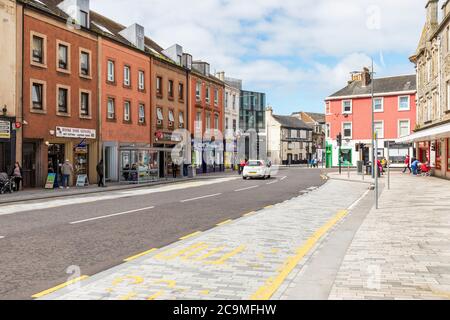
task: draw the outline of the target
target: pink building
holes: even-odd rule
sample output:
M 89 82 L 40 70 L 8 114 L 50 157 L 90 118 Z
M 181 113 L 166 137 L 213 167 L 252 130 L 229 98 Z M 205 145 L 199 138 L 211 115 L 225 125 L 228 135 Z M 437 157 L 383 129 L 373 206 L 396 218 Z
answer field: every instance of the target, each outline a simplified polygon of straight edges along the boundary
M 326 109 L 327 161 L 327 167 L 339 166 L 339 149 L 337 141 L 338 134 L 342 133 L 342 166 L 355 166 L 360 159 L 366 163 L 372 160 L 371 153 L 372 145 L 371 80 L 369 69 L 365 68 L 362 72 L 353 74 L 351 79 L 346 87 L 333 94 L 325 99 Z M 378 157 L 388 159 L 388 153 L 384 141 L 390 141 L 389 157 L 393 164 L 399 166 L 403 165 L 406 155 L 413 156 L 413 146 L 409 144 L 396 144 L 395 140 L 401 137 L 409 135 L 414 129 L 416 124 L 416 75 L 407 75 L 374 79 L 373 85 L 374 91 L 374 108 L 375 128 L 378 138 Z

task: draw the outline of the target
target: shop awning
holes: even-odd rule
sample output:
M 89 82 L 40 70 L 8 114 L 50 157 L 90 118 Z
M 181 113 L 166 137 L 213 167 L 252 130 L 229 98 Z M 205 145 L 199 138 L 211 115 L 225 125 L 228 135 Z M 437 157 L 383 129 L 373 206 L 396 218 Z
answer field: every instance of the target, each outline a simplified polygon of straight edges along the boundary
M 425 141 L 433 140 L 443 138 L 450 138 L 450 123 L 449 123 L 424 130 L 414 133 L 408 136 L 403 137 L 396 140 L 396 143 L 405 143 Z

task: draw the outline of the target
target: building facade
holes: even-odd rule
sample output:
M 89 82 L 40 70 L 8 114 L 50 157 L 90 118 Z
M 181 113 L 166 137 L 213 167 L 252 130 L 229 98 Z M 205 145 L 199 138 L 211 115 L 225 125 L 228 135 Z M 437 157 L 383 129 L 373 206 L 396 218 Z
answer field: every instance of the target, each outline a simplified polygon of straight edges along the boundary
M 325 160 L 326 140 L 325 134 L 326 128 L 326 123 L 325 114 L 308 112 L 298 112 L 291 115 L 297 117 L 301 120 L 313 128 L 312 139 L 313 142 L 311 154 L 311 159 L 316 159 L 324 164 Z
M 353 74 L 347 86 L 325 99 L 327 150 L 326 148 L 327 167 L 345 166 L 356 166 L 358 161 L 365 163 L 372 162 L 372 101 L 371 94 L 373 82 L 374 99 L 373 103 L 374 115 L 374 129 L 378 137 L 378 158 L 388 158 L 388 152 L 384 142 L 389 141 L 390 145 L 389 157 L 392 164 L 398 166 L 402 166 L 407 155 L 413 156 L 413 148 L 411 144 L 395 143 L 398 138 L 409 135 L 415 127 L 416 123 L 416 75 L 411 75 L 372 79 L 369 71 L 366 67 L 362 72 Z M 337 136 L 342 133 L 342 148 L 338 147 Z M 339 155 L 339 150 L 341 150 L 341 161 Z
M 244 155 L 246 159 L 264 159 L 267 154 L 267 137 L 265 132 L 266 126 L 265 112 L 266 106 L 266 97 L 265 93 L 241 90 L 240 106 L 239 113 L 239 125 L 238 144 L 239 154 Z
M 50 15 L 45 12 L 48 7 L 40 8 L 40 4 L 25 4 L 23 24 L 24 57 L 23 74 L 23 166 L 25 187 L 44 186 L 48 171 L 58 173 L 62 164 L 66 159 L 72 163 L 74 170 L 69 183 L 74 184 L 78 176 L 85 175 L 92 181 L 97 180 L 96 167 L 98 160 L 98 75 L 97 68 L 98 62 L 97 35 L 89 30 L 89 24 L 76 28 L 68 28 L 65 13 L 59 6 L 52 9 L 59 15 Z
M 439 21 L 439 1 L 435 0 L 426 1 L 426 21 L 417 50 L 410 59 L 416 66 L 417 86 L 417 125 L 412 135 L 399 139 L 399 142 L 414 142 L 418 160 L 424 163 L 429 163 L 432 168 L 433 175 L 450 179 L 450 2 L 445 0 L 442 6 L 442 20 Z
M 224 99 L 225 84 L 221 80 L 210 74 L 210 67 L 208 63 L 200 61 L 193 61 L 192 70 L 189 75 L 190 79 L 189 129 L 193 137 L 192 162 L 196 169 L 197 173 L 204 173 L 223 170 L 223 153 L 224 147 L 223 143 L 224 139 L 223 133 Z
M 306 124 L 305 122 L 294 116 L 286 116 L 274 115 L 272 107 L 268 107 L 266 111 L 266 127 L 265 131 L 267 135 L 267 158 L 275 165 L 281 165 L 304 164 L 311 158 L 313 143 L 313 126 Z

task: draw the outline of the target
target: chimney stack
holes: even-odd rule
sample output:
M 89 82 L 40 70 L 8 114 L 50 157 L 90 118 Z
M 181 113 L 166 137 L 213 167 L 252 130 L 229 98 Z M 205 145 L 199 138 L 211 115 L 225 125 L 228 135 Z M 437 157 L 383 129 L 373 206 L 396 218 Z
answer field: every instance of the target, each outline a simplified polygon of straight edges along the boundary
M 362 82 L 362 86 L 364 87 L 368 86 L 371 82 L 371 77 L 370 70 L 366 67 L 364 67 L 362 73 L 361 72 L 362 77 L 361 77 Z
M 426 7 L 427 11 L 427 22 L 428 28 L 434 29 L 434 27 L 437 27 L 438 23 L 438 10 L 439 0 L 428 0 Z

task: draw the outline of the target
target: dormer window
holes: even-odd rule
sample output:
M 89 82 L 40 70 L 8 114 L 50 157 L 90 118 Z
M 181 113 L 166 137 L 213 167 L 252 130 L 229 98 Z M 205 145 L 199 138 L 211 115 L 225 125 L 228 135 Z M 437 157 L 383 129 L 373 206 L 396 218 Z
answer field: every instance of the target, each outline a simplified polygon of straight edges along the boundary
M 88 13 L 84 11 L 80 10 L 80 25 L 83 27 L 88 28 Z

